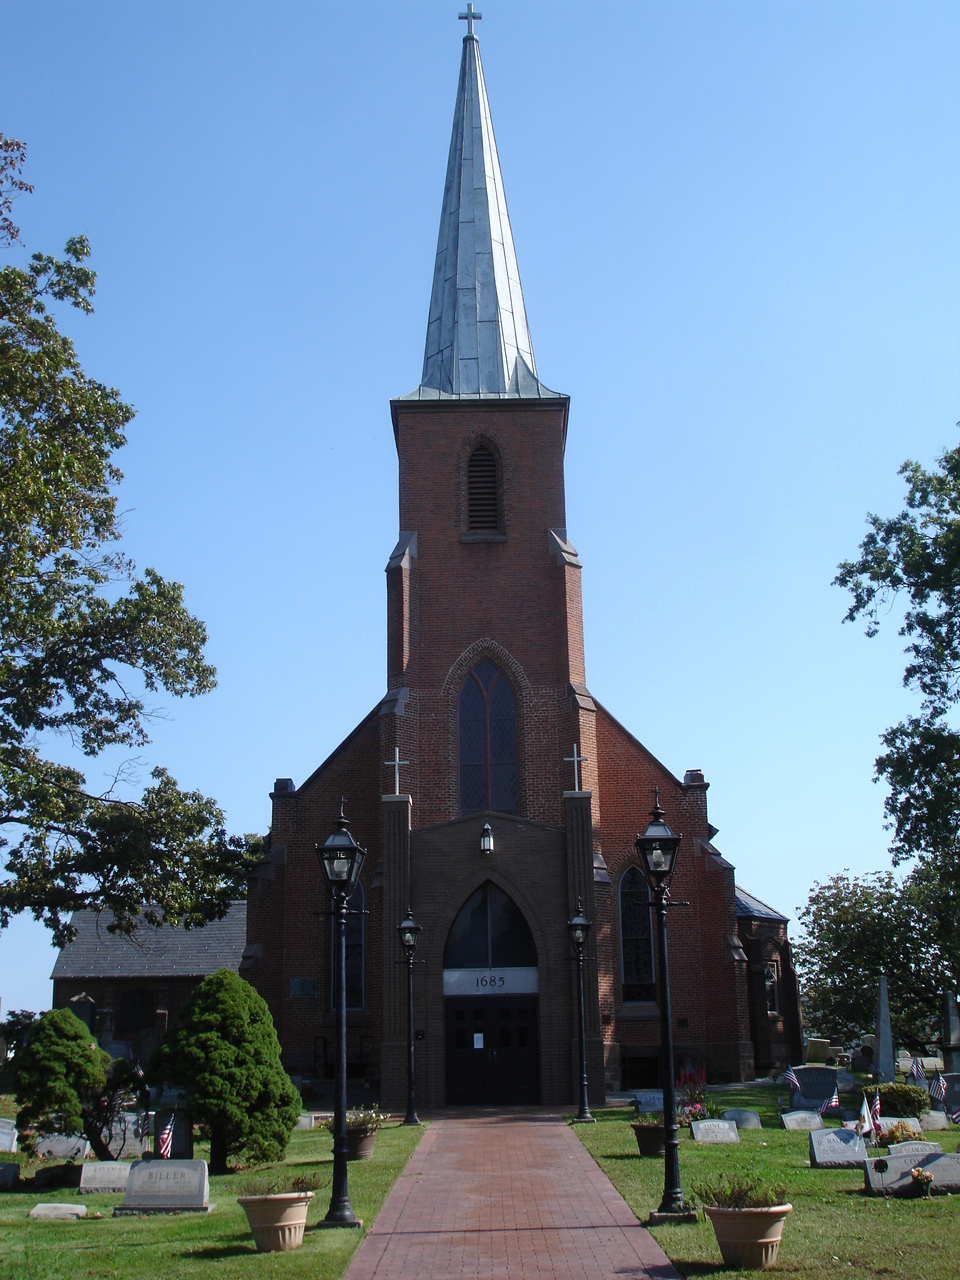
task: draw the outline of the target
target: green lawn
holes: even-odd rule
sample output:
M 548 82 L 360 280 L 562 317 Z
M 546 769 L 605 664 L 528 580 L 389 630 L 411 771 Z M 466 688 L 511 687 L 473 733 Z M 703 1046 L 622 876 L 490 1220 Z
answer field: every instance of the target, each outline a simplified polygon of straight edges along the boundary
M 763 1130 L 742 1132 L 740 1146 L 695 1145 L 687 1132 L 681 1136 L 680 1157 L 681 1181 L 686 1195 L 699 1182 L 711 1180 L 719 1171 L 759 1173 L 771 1182 L 784 1184 L 794 1209 L 786 1221 L 777 1272 L 816 1280 L 820 1278 L 894 1276 L 906 1280 L 956 1280 L 960 1273 L 960 1195 L 923 1201 L 886 1200 L 864 1196 L 862 1172 L 813 1170 L 808 1167 L 808 1134 L 777 1129 L 777 1089 L 752 1088 L 707 1095 L 724 1106 L 740 1106 L 760 1111 Z M 576 1125 L 574 1130 L 641 1220 L 657 1209 L 663 1189 L 663 1160 L 639 1157 L 630 1122 L 633 1112 L 618 1109 L 595 1111 L 597 1125 Z M 654 1228 L 652 1233 L 684 1277 L 757 1274 L 724 1270 L 711 1224 L 702 1217 L 696 1225 Z M 928 1134 L 950 1153 L 958 1148 L 958 1129 Z
M 202 1276 L 230 1280 L 236 1277 L 282 1277 L 286 1280 L 335 1280 L 343 1274 L 364 1232 L 356 1229 L 311 1229 L 325 1214 L 329 1203 L 332 1154 L 330 1134 L 323 1130 L 293 1133 L 284 1165 L 289 1169 L 320 1175 L 325 1180 L 311 1204 L 304 1243 L 298 1251 L 257 1256 L 243 1211 L 236 1201 L 244 1174 L 212 1178 L 210 1200 L 218 1206 L 208 1215 L 159 1216 L 113 1219 L 112 1210 L 124 1197 L 116 1195 L 79 1196 L 77 1190 L 0 1194 L 0 1276 L 48 1280 L 173 1280 Z M 368 1229 L 424 1131 L 391 1123 L 379 1131 L 373 1160 L 349 1164 L 350 1194 L 354 1210 Z M 65 1222 L 30 1222 L 26 1214 L 40 1200 L 85 1203 L 89 1218 Z M 207 1158 L 207 1150 L 198 1145 L 197 1158 Z M 24 1174 L 34 1168 L 23 1164 Z

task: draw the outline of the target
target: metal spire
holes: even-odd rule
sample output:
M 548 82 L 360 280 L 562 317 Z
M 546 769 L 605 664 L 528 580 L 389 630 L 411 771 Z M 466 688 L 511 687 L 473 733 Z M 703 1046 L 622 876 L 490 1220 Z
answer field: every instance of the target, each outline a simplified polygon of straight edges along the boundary
M 421 384 L 408 398 L 475 397 L 537 398 L 558 396 L 539 382 L 528 326 L 477 38 L 471 31 L 464 38 L 459 81 L 442 208 Z M 467 17 L 470 28 L 479 16 L 469 5 Z

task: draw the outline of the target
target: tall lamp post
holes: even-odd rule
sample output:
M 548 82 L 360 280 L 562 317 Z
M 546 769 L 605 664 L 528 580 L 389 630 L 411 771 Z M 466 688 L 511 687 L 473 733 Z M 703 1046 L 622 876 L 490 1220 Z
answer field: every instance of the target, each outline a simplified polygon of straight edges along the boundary
M 583 972 L 584 952 L 591 925 L 583 913 L 582 901 L 578 899 L 577 912 L 567 925 L 576 954 L 578 969 L 578 1007 L 579 1019 L 580 1063 L 579 1111 L 576 1118 L 577 1122 L 593 1122 L 593 1117 L 589 1109 L 585 1035 L 585 1018 Z
M 399 937 L 408 971 L 407 1012 L 407 1110 L 404 1125 L 419 1126 L 420 1122 L 416 1111 L 415 1088 L 414 1018 L 413 1011 L 413 978 L 414 956 L 422 927 L 416 923 L 408 906 L 406 917 L 397 927 Z
M 344 801 L 341 797 L 340 813 L 335 829 L 322 845 L 316 845 L 315 849 L 332 901 L 332 915 L 335 927 L 335 947 L 336 1038 L 333 1155 L 333 1173 L 330 1205 L 324 1221 L 331 1225 L 355 1226 L 360 1224 L 352 1209 L 348 1188 L 346 1114 L 346 923 L 349 912 L 348 901 L 358 881 L 366 853 L 353 838 L 344 814 Z
M 672 1032 L 666 934 L 666 898 L 675 870 L 681 836 L 674 834 L 665 820 L 665 814 L 659 803 L 659 789 L 656 789 L 651 821 L 642 835 L 637 834 L 635 848 L 655 902 L 658 928 L 659 986 L 661 1025 L 661 1077 L 663 1082 L 665 1155 L 664 1192 L 658 1213 L 651 1216 L 651 1221 L 696 1220 L 696 1214 L 685 1207 L 680 1181 Z

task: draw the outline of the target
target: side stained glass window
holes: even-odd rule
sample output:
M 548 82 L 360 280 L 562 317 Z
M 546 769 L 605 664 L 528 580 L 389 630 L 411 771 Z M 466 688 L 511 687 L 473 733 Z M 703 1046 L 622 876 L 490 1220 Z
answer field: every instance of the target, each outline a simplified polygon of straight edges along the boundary
M 461 813 L 465 815 L 486 810 L 514 814 L 518 810 L 516 704 L 511 684 L 493 663 L 485 658 L 468 676 L 461 691 L 459 711 L 459 741 Z
M 624 1003 L 656 1000 L 654 976 L 650 904 L 648 887 L 639 868 L 633 865 L 623 875 L 619 887 L 622 976 L 622 998 Z

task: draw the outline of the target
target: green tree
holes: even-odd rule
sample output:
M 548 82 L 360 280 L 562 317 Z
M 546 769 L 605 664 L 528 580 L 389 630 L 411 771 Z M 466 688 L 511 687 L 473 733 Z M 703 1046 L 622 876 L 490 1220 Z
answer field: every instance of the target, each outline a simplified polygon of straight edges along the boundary
M 874 1028 L 879 977 L 882 971 L 887 976 L 894 1041 L 918 1051 L 934 1036 L 942 979 L 939 953 L 930 940 L 930 922 L 922 900 L 909 881 L 901 885 L 891 871 L 861 877 L 838 874 L 823 884 L 815 883 L 798 917 L 805 934 L 794 950 L 798 972 L 801 977 L 806 1028 L 813 1034 L 846 1042 Z
M 268 1007 L 258 993 L 232 970 L 221 969 L 203 979 L 181 1009 L 176 1025 L 168 1031 L 150 1063 L 148 1074 L 153 1083 L 175 1085 L 189 1097 L 193 1118 L 209 1130 L 211 1146 L 210 1173 L 226 1173 L 228 1156 L 242 1153 L 255 1163 L 280 1159 L 300 1113 L 300 1097 L 280 1063 L 280 1046 Z
M 112 1160 L 109 1144 L 119 1113 L 136 1103 L 139 1089 L 131 1066 L 123 1060 L 114 1060 L 98 1047 L 87 1026 L 68 1009 L 55 1009 L 43 1014 L 31 1028 L 14 1061 L 14 1082 L 18 1108 L 17 1123 L 20 1130 L 34 1129 L 39 1133 L 83 1133 L 99 1159 Z
M 10 1010 L 0 1026 L 0 1034 L 3 1038 L 7 1048 L 8 1055 L 14 1057 L 24 1042 L 27 1035 L 37 1020 L 37 1013 L 27 1010 Z
M 219 806 L 197 791 L 184 791 L 159 767 L 139 802 L 91 792 L 81 771 L 54 761 L 51 745 L 58 734 L 90 758 L 110 747 L 139 747 L 148 742 L 149 712 L 143 698 L 162 690 L 179 697 L 200 695 L 215 686 L 215 670 L 204 660 L 205 628 L 184 606 L 182 587 L 148 568 L 141 578 L 119 548 L 116 490 L 122 475 L 111 460 L 134 413 L 117 392 L 85 376 L 70 338 L 60 332 L 49 307 L 56 302 L 90 314 L 97 276 L 86 264 L 90 251 L 85 237 L 68 240 L 63 260 L 35 253 L 24 268 L 7 265 L 0 272 L 0 826 L 13 836 L 0 842 L 0 928 L 16 913 L 29 910 L 51 928 L 58 946 L 70 937 L 68 913 L 82 907 L 113 912 L 112 930 L 133 931 L 142 912 L 151 925 L 166 920 L 196 925 L 220 916 L 245 887 L 245 845 L 239 838 L 227 839 Z M 22 145 L 0 138 L 0 240 L 16 237 L 8 216 L 10 186 L 21 190 Z
M 853 599 L 845 620 L 865 619 L 867 636 L 876 636 L 882 615 L 898 597 L 905 600 L 899 633 L 908 640 L 903 684 L 921 695 L 919 711 L 880 735 L 884 749 L 875 762 L 876 778 L 889 786 L 885 809 L 893 837 L 891 849 L 895 866 L 916 857 L 919 861 L 911 878 L 924 903 L 943 962 L 942 988 L 956 990 L 960 982 L 960 914 L 956 909 L 960 885 L 960 738 L 954 715 L 960 696 L 960 447 L 943 451 L 933 472 L 908 459 L 899 470 L 907 482 L 906 508 L 891 519 L 868 514 L 869 532 L 862 542 L 858 559 L 841 563 L 835 583 L 849 590 Z

